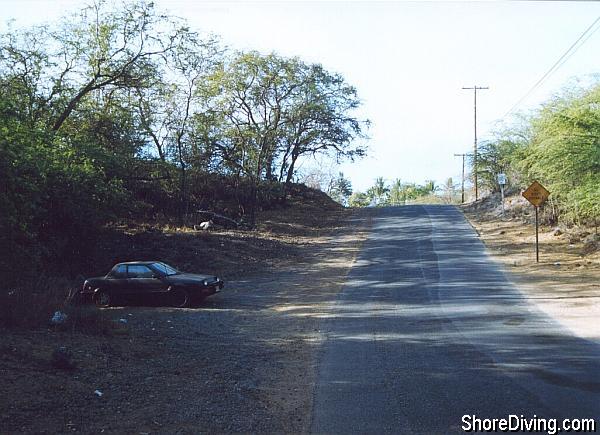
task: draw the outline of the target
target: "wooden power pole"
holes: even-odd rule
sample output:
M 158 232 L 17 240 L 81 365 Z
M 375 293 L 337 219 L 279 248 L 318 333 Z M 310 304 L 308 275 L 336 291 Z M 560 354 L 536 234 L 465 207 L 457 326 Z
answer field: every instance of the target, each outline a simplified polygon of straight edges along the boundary
M 468 90 L 474 90 L 474 136 L 473 173 L 474 177 L 475 197 L 476 202 L 478 198 L 478 188 L 477 165 L 477 158 L 478 154 L 477 143 L 477 90 L 486 90 L 490 87 L 480 87 L 476 85 L 472 87 L 464 87 L 461 89 Z
M 465 157 L 471 154 L 465 153 L 459 154 L 455 153 L 454 156 L 457 157 L 462 157 L 462 168 L 461 189 L 461 203 L 465 203 L 465 192 L 464 188 L 465 176 Z

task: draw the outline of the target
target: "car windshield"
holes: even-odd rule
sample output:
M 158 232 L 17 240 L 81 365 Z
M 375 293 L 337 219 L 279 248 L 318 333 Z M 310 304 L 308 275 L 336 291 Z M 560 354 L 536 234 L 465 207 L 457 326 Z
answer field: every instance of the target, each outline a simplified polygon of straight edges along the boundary
M 165 276 L 174 275 L 179 273 L 179 271 L 172 267 L 164 263 L 160 262 L 155 262 L 157 263 L 152 263 L 152 268 L 159 272 L 163 275 Z

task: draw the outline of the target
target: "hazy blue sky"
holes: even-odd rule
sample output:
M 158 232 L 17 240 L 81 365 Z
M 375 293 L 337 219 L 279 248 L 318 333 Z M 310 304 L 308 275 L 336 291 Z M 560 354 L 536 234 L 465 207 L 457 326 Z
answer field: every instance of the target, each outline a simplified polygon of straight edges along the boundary
M 155 0 L 157 5 L 187 19 L 198 30 L 216 33 L 232 48 L 256 50 L 300 57 L 307 61 L 321 63 L 328 69 L 342 73 L 357 89 L 364 102 L 362 114 L 372 121 L 369 157 L 354 165 L 345 164 L 341 168 L 351 179 L 355 188 L 366 189 L 376 176 L 422 182 L 426 179 L 442 181 L 451 176 L 458 180 L 460 176 L 460 159 L 453 157 L 454 153 L 471 151 L 473 142 L 473 94 L 460 87 L 476 85 L 491 87 L 478 95 L 479 136 L 483 140 L 508 111 L 600 15 L 600 2 L 344 2 L 339 1 L 219 2 L 183 0 Z M 518 108 L 524 111 L 530 110 L 569 83 L 590 80 L 591 75 L 600 73 L 600 31 L 598 31 L 555 73 Z M 86 2 L 79 0 L 0 0 L 2 22 L 14 17 L 20 26 L 54 19 Z

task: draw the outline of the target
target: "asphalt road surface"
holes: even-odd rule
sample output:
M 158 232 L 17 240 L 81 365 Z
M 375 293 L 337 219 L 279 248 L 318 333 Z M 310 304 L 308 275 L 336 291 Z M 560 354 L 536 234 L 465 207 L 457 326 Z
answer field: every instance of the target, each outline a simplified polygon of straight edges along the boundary
M 475 232 L 457 209 L 450 206 L 407 206 L 377 210 L 372 231 L 348 277 L 345 287 L 330 309 L 325 326 L 326 341 L 320 356 L 312 422 L 312 433 L 462 433 L 463 415 L 474 415 L 481 419 L 508 418 L 510 414 L 529 419 L 595 418 L 600 423 L 600 345 L 576 337 L 534 308 L 508 280 L 501 268 L 490 259 Z

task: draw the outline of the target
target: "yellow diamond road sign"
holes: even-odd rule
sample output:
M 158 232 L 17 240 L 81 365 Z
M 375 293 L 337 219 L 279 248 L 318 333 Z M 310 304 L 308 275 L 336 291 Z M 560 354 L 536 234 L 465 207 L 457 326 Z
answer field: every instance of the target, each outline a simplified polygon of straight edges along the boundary
M 544 203 L 547 199 L 550 194 L 550 192 L 544 188 L 541 184 L 535 181 L 521 194 L 533 205 L 538 207 Z

